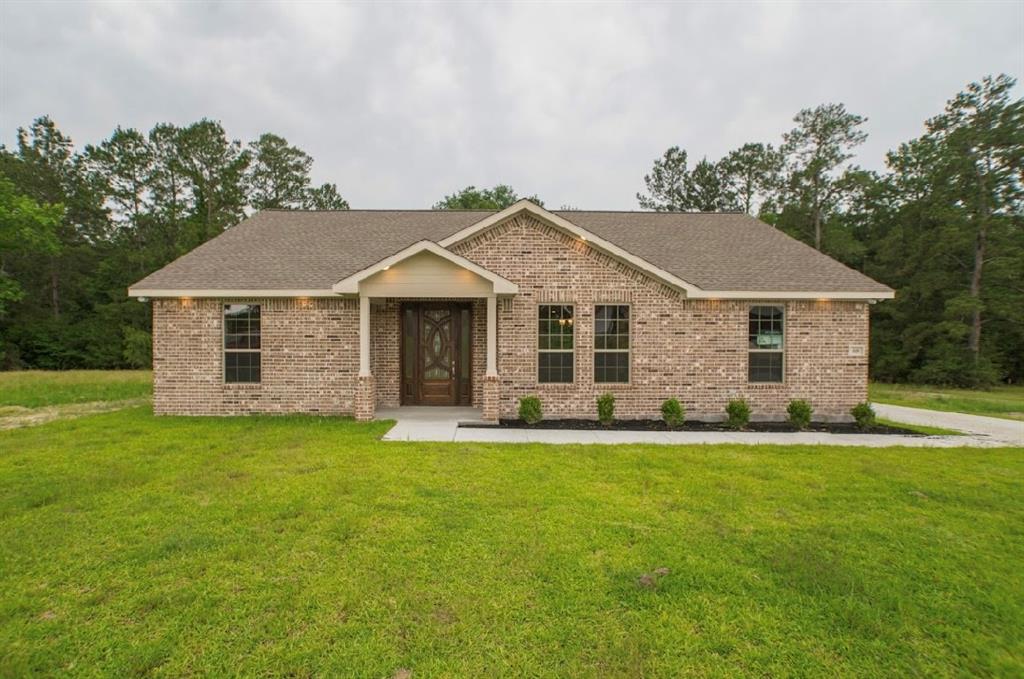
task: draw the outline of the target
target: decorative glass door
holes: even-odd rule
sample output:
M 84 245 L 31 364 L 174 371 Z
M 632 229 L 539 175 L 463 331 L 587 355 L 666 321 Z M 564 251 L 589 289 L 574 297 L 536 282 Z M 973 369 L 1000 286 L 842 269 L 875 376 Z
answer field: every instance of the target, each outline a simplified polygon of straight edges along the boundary
M 470 398 L 470 314 L 468 305 L 451 303 L 405 303 L 402 308 L 402 403 L 412 405 L 468 405 Z

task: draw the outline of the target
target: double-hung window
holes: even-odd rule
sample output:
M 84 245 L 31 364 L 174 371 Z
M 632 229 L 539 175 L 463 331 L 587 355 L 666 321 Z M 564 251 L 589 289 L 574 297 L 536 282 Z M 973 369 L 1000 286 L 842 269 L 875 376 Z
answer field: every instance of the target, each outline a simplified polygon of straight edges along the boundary
M 754 383 L 783 383 L 784 367 L 784 309 L 780 306 L 759 306 L 750 307 L 748 323 L 748 381 Z
M 259 383 L 261 379 L 261 329 L 260 306 L 249 304 L 224 304 L 224 379 L 226 383 Z
M 538 383 L 572 383 L 574 379 L 574 308 L 570 305 L 539 305 L 538 310 Z
M 595 305 L 594 347 L 594 383 L 628 383 L 630 378 L 630 307 L 626 305 Z

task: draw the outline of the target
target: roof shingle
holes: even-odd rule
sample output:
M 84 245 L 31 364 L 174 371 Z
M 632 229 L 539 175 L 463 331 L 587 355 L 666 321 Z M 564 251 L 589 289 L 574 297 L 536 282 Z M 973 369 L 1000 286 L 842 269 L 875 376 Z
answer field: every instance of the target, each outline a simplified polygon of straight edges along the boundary
M 131 286 L 136 289 L 195 290 L 327 290 L 337 282 L 420 240 L 439 241 L 495 213 L 488 211 L 395 210 L 303 211 L 268 210 L 256 214 Z M 891 289 L 746 214 L 725 213 L 685 213 L 564 211 L 554 213 L 703 290 L 728 291 L 846 292 L 885 293 Z

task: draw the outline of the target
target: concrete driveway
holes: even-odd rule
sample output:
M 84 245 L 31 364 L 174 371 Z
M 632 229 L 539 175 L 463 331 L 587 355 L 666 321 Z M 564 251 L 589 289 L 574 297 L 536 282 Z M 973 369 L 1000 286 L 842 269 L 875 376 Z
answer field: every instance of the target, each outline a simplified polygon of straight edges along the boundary
M 1024 446 L 1024 422 L 984 416 L 938 411 L 879 403 L 874 403 L 873 406 L 878 416 L 890 420 L 912 424 L 946 428 L 1009 445 Z

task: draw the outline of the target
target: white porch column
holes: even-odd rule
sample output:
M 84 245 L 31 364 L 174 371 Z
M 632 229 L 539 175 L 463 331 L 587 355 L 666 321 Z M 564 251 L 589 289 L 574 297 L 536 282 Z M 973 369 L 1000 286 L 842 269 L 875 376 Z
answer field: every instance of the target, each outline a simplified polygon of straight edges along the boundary
M 359 376 L 363 377 L 371 375 L 370 362 L 370 298 L 360 294 L 359 352 L 360 365 L 359 370 Z
M 497 377 L 497 330 L 496 325 L 497 321 L 496 296 L 493 294 L 487 297 L 487 342 L 486 365 L 486 376 L 493 377 Z

